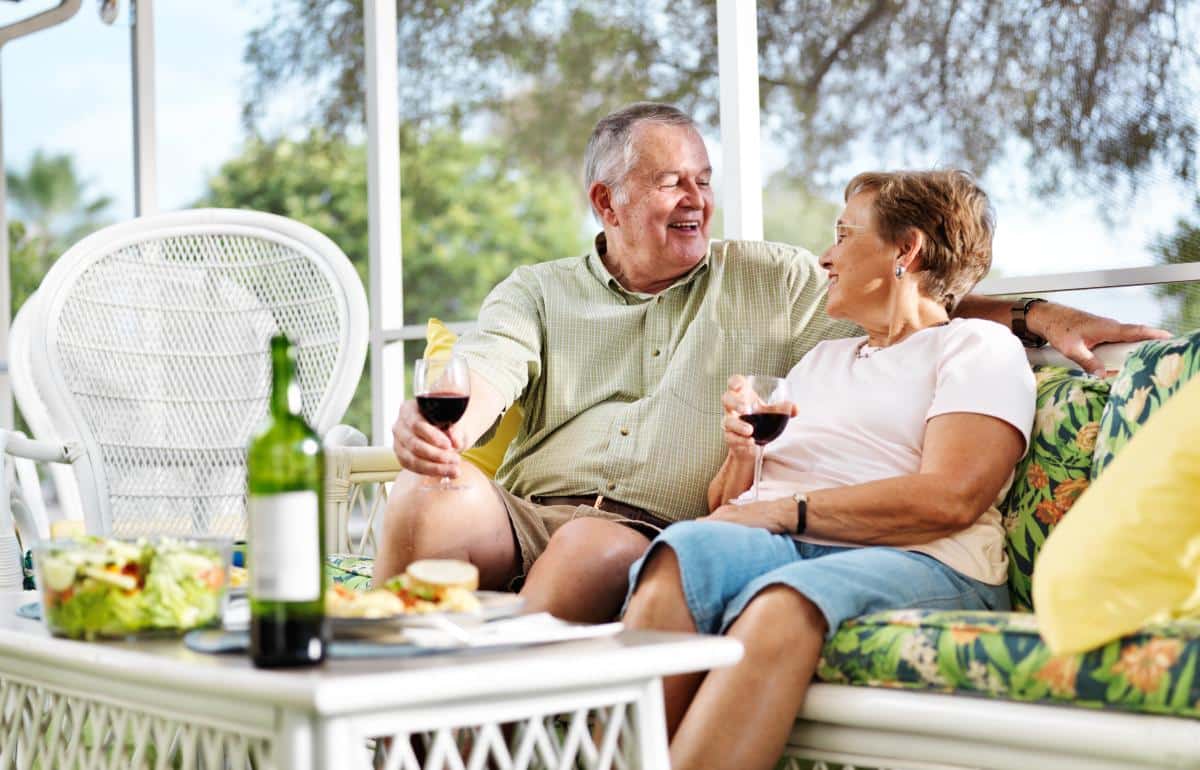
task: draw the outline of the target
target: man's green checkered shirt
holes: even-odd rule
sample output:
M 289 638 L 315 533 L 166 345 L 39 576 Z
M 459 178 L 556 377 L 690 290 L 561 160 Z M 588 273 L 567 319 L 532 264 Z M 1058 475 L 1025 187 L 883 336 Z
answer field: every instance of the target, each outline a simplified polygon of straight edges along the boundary
M 817 341 L 859 333 L 853 325 L 829 319 L 824 312 L 826 279 L 812 254 L 795 246 L 753 241 L 714 241 L 705 260 L 669 288 L 655 295 L 628 292 L 610 275 L 597 253 L 519 268 L 489 294 L 480 311 L 477 330 L 462 336 L 454 349 L 510 403 L 519 402 L 526 418 L 497 473 L 497 480 L 516 495 L 603 495 L 677 521 L 706 515 L 706 487 L 724 459 L 721 398 L 730 374 L 784 375 Z

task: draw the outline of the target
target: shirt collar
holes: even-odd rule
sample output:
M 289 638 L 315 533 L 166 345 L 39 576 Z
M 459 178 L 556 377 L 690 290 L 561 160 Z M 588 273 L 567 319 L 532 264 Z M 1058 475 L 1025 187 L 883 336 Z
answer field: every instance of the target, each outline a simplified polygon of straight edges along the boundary
M 631 291 L 622 286 L 618 280 L 609 272 L 602 259 L 607 250 L 606 234 L 601 230 L 594 239 L 594 250 L 588 254 L 587 259 L 588 266 L 593 275 L 612 291 L 628 301 L 634 301 L 643 302 L 653 298 L 655 294 Z M 709 268 L 709 261 L 711 250 L 710 245 L 710 251 L 687 273 L 679 278 L 668 287 L 657 294 L 662 294 L 677 287 L 689 284 Z

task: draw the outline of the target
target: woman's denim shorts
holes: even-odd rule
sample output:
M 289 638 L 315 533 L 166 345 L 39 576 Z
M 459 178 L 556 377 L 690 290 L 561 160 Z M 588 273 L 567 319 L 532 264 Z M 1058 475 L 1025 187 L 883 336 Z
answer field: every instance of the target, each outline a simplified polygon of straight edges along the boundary
M 758 593 L 773 585 L 787 585 L 803 595 L 824 613 L 830 638 L 844 620 L 874 612 L 905 608 L 1005 610 L 1009 608 L 1008 587 L 990 585 L 968 578 L 927 555 L 888 547 L 847 547 L 816 545 L 794 540 L 791 536 L 773 534 L 764 529 L 717 521 L 695 521 L 672 524 L 655 539 L 646 554 L 631 567 L 629 597 L 635 592 L 643 565 L 662 546 L 669 546 L 677 557 L 682 577 L 683 593 L 699 633 L 724 633 Z

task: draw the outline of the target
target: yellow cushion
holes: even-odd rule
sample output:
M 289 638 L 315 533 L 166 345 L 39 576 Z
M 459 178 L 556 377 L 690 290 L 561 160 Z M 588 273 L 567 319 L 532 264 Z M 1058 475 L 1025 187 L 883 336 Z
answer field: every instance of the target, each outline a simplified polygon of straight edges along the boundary
M 1048 538 L 1034 568 L 1033 593 L 1040 631 L 1054 654 L 1086 651 L 1139 629 L 1149 623 L 1200 611 L 1200 441 L 1200 377 L 1194 378 L 1161 406 L 1092 484 Z
M 489 477 L 493 477 L 503 458 L 508 446 L 516 434 L 523 420 L 523 410 L 515 404 L 502 417 L 491 439 L 487 442 L 464 451 L 462 456 L 471 462 Z M 424 353 L 424 357 L 431 357 L 449 352 L 457 338 L 456 334 L 448 328 L 438 318 L 430 318 L 427 323 L 427 343 Z

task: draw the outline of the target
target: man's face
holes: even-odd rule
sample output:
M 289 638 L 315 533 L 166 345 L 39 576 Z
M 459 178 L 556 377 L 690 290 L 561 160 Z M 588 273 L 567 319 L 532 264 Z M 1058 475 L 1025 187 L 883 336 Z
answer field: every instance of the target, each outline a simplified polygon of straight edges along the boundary
M 622 184 L 623 202 L 614 200 L 612 206 L 614 222 L 609 222 L 609 252 L 623 273 L 656 281 L 669 281 L 682 275 L 699 263 L 707 253 L 712 212 L 714 207 L 710 163 L 703 141 L 696 131 L 688 127 L 649 123 L 635 127 L 632 137 L 636 154 L 635 165 Z

